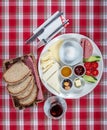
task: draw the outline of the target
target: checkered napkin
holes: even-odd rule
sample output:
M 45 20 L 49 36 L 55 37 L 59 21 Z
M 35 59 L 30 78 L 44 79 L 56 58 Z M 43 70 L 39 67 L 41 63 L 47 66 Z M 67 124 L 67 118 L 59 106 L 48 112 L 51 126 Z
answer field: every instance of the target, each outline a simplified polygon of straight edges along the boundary
M 106 130 L 107 128 L 107 85 L 107 61 L 107 24 L 107 0 L 82 0 L 84 1 L 76 0 L 37 0 L 1 0 L 0 3 L 0 129 L 3 130 L 56 130 Z M 87 95 L 79 99 L 74 99 L 66 100 L 68 108 L 66 113 L 62 119 L 57 121 L 49 119 L 44 115 L 43 108 L 44 102 L 40 103 L 39 105 L 32 108 L 29 108 L 24 111 L 16 111 L 12 104 L 11 98 L 8 93 L 3 80 L 2 79 L 2 71 L 3 73 L 2 64 L 3 60 L 16 57 L 32 52 L 36 55 L 36 48 L 34 43 L 30 45 L 26 45 L 25 42 L 29 37 L 32 33 L 33 28 L 41 25 L 46 19 L 57 11 L 57 10 L 61 10 L 68 19 L 70 23 L 62 33 L 79 33 L 87 36 L 93 39 L 102 52 L 105 65 L 104 72 L 101 81 L 93 91 Z M 44 93 L 47 97 L 52 95 L 43 87 L 44 89 Z M 38 51 L 38 57 L 42 49 L 41 47 Z

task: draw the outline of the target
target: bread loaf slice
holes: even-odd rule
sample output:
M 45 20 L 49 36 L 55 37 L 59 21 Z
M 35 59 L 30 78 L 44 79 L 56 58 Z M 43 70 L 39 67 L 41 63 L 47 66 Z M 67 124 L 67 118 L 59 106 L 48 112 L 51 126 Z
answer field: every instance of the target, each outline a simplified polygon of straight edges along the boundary
M 32 104 L 35 100 L 37 96 L 37 85 L 36 87 L 35 83 L 32 91 L 30 95 L 24 98 L 19 100 L 20 105 L 23 106 L 28 106 Z
M 21 61 L 15 63 L 4 73 L 3 77 L 4 79 L 8 84 L 15 83 L 19 82 L 30 73 L 30 69 Z
M 43 95 L 40 80 L 38 74 L 37 67 L 37 63 L 34 56 L 32 54 L 28 54 L 23 56 L 15 58 L 16 59 L 5 60 L 3 63 L 3 67 L 4 71 L 3 78 L 4 80 L 7 84 L 7 90 L 10 85 L 12 90 L 12 91 L 9 91 L 12 97 L 14 107 L 20 110 L 24 109 L 25 108 L 33 106 L 36 103 L 43 101 L 44 98 Z M 24 85 L 27 87 L 23 87 L 20 85 L 25 84 L 25 79 L 27 83 L 27 81 L 29 76 L 34 77 L 33 87 L 32 84 L 33 83 L 31 83 L 33 79 L 31 77 L 30 83 L 29 81 L 28 85 Z M 13 89 L 13 87 L 15 87 L 14 90 Z M 19 68 L 21 69 L 16 69 Z M 37 88 L 34 88 L 35 87 Z
M 30 75 L 26 78 L 24 78 L 23 82 L 19 83 L 20 84 L 10 85 L 8 83 L 7 88 L 10 94 L 14 96 L 18 95 L 21 91 L 25 90 L 29 84 L 32 78 L 32 75 Z
M 25 82 L 25 78 L 26 79 L 33 74 L 32 73 L 30 70 L 29 73 L 22 79 L 18 81 L 13 83 L 8 83 L 7 81 L 7 87 L 8 85 L 12 86 L 22 83 L 24 80 Z
M 27 86 L 27 88 L 20 92 L 21 93 L 17 96 L 15 97 L 18 99 L 22 99 L 26 97 L 32 92 L 34 85 L 34 78 L 33 76 L 30 82 Z

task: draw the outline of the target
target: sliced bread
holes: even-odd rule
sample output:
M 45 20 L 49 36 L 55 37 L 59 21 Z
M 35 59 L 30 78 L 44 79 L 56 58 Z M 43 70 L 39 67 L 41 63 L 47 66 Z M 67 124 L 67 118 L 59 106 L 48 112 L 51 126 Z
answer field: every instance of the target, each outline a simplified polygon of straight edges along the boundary
M 23 80 L 24 81 L 18 84 L 13 85 L 9 85 L 8 83 L 7 88 L 10 94 L 14 96 L 18 95 L 21 91 L 25 90 L 29 84 L 32 78 L 32 75 L 29 75 L 28 77 Z
M 35 100 L 37 96 L 37 85 L 36 87 L 35 83 L 32 91 L 30 95 L 24 98 L 19 100 L 20 105 L 23 106 L 28 106 L 32 104 Z
M 32 92 L 34 85 L 34 77 L 32 77 L 32 79 L 28 85 L 27 88 L 20 92 L 21 93 L 17 96 L 15 97 L 18 99 L 22 99 L 26 97 Z
M 8 84 L 15 83 L 19 82 L 30 73 L 30 69 L 21 61 L 17 62 L 10 67 L 4 74 L 3 77 L 4 79 Z

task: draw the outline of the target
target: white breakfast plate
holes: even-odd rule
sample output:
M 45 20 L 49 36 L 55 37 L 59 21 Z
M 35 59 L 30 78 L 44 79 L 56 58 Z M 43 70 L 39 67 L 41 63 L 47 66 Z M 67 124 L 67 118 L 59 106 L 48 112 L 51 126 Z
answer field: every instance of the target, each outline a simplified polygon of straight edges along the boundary
M 64 34 L 57 37 L 50 41 L 43 49 L 40 56 L 38 65 L 39 73 L 41 80 L 45 87 L 52 93 L 57 96 L 59 96 L 63 98 L 70 99 L 74 99 L 79 98 L 88 94 L 89 93 L 96 87 L 100 80 L 103 72 L 103 60 L 102 55 L 99 49 L 95 43 L 94 41 L 93 41 L 89 38 L 83 35 L 74 33 L 67 33 L 69 34 Z M 46 81 L 42 80 L 43 73 L 42 72 L 40 60 L 42 54 L 47 51 L 50 46 L 54 44 L 53 43 L 57 42 L 57 40 L 68 40 L 73 38 L 75 39 L 79 42 L 77 43 L 80 43 L 81 38 L 87 38 L 92 43 L 93 49 L 93 55 L 97 55 L 101 57 L 101 61 L 100 59 L 98 70 L 99 70 L 99 75 L 97 77 L 98 81 L 97 79 L 96 83 L 91 83 L 85 82 L 85 85 L 84 85 L 82 90 L 80 91 L 77 90 L 76 92 L 74 88 L 70 93 L 68 93 L 66 94 L 62 92 L 59 93 L 57 92 L 48 85 Z

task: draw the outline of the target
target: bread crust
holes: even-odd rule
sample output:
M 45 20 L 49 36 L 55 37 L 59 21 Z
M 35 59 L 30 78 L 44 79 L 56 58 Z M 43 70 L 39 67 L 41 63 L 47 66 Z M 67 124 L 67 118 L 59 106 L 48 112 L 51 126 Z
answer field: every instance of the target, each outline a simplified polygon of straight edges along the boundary
M 15 63 L 8 69 L 7 70 L 3 75 L 3 79 L 9 84 L 14 84 L 21 81 L 22 80 L 30 73 L 30 69 L 21 61 L 19 61 Z
M 27 106 L 31 105 L 36 99 L 37 95 L 37 87 L 34 83 L 33 89 L 31 93 L 31 94 L 24 98 L 19 100 L 20 105 L 24 107 Z
M 8 83 L 7 88 L 8 90 L 11 95 L 15 96 L 19 94 L 21 94 L 19 93 L 26 89 L 29 84 L 30 83 L 32 79 L 32 75 L 29 75 L 28 77 L 24 79 L 24 81 L 20 83 L 19 81 L 19 84 L 9 85 Z
M 16 85 L 20 83 L 21 83 L 30 76 L 32 75 L 32 72 L 30 70 L 29 73 L 26 75 L 25 75 L 23 79 L 17 81 L 12 83 L 6 82 L 7 84 L 13 86 L 11 85 Z
M 19 57 L 18 57 L 14 59 L 5 60 L 3 63 L 3 69 L 4 75 L 8 70 L 8 69 L 16 63 L 18 62 L 22 62 L 29 68 L 30 72 L 23 77 L 23 79 L 13 82 L 9 82 L 5 80 L 4 76 L 3 75 L 3 80 L 6 81 L 7 85 L 16 85 L 22 82 L 30 75 L 36 76 L 33 74 L 33 73 L 31 68 L 27 65 L 25 61 L 26 61 L 26 59 L 30 57 L 32 60 L 32 62 L 35 68 L 37 69 L 37 65 L 35 64 L 37 64 L 35 58 L 33 54 L 26 54 L 26 55 Z M 33 91 L 33 87 L 32 90 L 29 95 L 23 98 L 19 99 L 16 97 L 18 96 L 22 93 L 21 92 L 26 91 L 26 90 L 28 86 L 22 91 L 19 93 L 15 93 L 15 94 L 10 93 L 10 94 L 12 98 L 13 104 L 16 109 L 21 110 L 25 108 L 31 107 L 35 105 L 35 104 L 40 102 L 44 100 L 42 99 L 38 100 L 38 95 L 40 94 L 37 94 L 41 91 L 42 91 L 39 86 L 38 84 L 40 84 L 36 81 L 38 80 L 34 78 L 34 84 L 36 88 L 35 94 L 32 100 L 33 101 L 31 101 L 27 104 L 20 104 L 20 103 L 19 101 L 23 99 L 26 100 L 27 100 L 29 96 L 31 99 L 30 95 L 31 95 Z M 38 75 L 38 74 L 36 71 L 37 75 Z
M 32 75 L 32 78 L 30 82 L 27 87 L 27 88 L 20 92 L 20 94 L 15 97 L 18 99 L 22 99 L 30 95 L 33 89 L 34 83 L 34 77 Z

